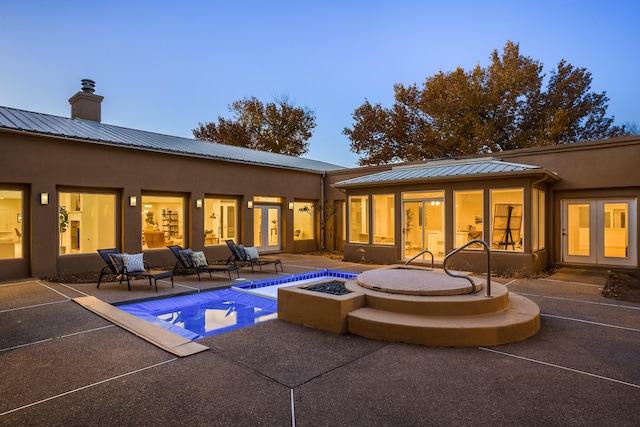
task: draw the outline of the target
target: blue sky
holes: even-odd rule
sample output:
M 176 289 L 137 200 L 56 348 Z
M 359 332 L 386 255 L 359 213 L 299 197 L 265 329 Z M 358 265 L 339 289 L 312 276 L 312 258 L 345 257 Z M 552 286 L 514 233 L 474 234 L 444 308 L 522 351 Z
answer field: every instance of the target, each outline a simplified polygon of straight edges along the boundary
M 392 1 L 286 1 L 198 0 L 172 1 L 70 1 L 0 0 L 0 105 L 68 117 L 71 109 L 67 99 L 79 90 L 81 78 L 96 80 L 96 93 L 105 97 L 102 107 L 103 123 L 186 137 L 202 122 L 217 121 L 217 116 L 232 117 L 226 106 L 239 99 L 254 96 L 266 103 L 285 93 L 296 105 L 315 109 L 317 124 L 307 157 L 347 166 L 355 166 L 359 156 L 349 150 L 349 142 L 341 130 L 352 125 L 352 112 L 366 100 L 388 107 L 393 104 L 393 84 L 420 84 L 437 72 L 488 65 L 491 52 L 503 48 L 508 39 L 520 44 L 520 53 L 543 63 L 547 75 L 563 58 L 576 67 L 585 67 L 593 76 L 592 91 L 605 91 L 610 99 L 608 113 L 617 124 L 634 123 L 640 126 L 639 30 L 640 1 L 605 0 L 473 1 L 454 0 Z

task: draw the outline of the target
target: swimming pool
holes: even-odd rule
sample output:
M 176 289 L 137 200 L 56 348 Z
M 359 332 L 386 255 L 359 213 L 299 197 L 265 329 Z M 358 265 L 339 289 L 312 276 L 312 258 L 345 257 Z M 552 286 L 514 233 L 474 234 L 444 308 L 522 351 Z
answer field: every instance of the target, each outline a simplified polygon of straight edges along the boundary
M 227 289 L 212 291 L 123 305 L 119 308 L 142 319 L 192 340 L 226 332 L 277 318 L 277 288 L 308 283 L 333 278 L 353 279 L 358 274 L 333 270 L 320 270 L 320 271 L 239 284 Z

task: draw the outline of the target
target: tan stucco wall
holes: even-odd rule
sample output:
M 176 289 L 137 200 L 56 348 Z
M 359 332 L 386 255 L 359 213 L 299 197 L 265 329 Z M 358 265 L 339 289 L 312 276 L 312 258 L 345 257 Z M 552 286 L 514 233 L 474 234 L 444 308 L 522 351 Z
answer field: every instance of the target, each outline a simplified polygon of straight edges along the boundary
M 321 173 L 283 169 L 154 152 L 96 143 L 90 143 L 43 136 L 28 135 L 0 130 L 0 156 L 2 163 L 0 170 L 0 185 L 23 189 L 25 193 L 25 222 L 30 212 L 31 223 L 25 223 L 24 249 L 25 259 L 2 260 L 0 281 L 28 276 L 41 277 L 55 275 L 59 273 L 99 270 L 103 263 L 97 254 L 58 256 L 57 211 L 57 190 L 116 191 L 119 220 L 117 225 L 118 249 L 132 253 L 141 252 L 141 206 L 133 207 L 128 206 L 129 196 L 137 196 L 139 201 L 143 192 L 186 197 L 185 215 L 186 233 L 184 245 L 199 250 L 204 249 L 202 240 L 192 237 L 203 235 L 204 211 L 195 207 L 195 200 L 210 195 L 223 195 L 239 197 L 241 243 L 253 245 L 253 234 L 246 232 L 253 229 L 253 217 L 245 201 L 256 195 L 281 197 L 283 201 L 281 207 L 283 227 L 282 249 L 291 252 L 315 249 L 315 242 L 294 242 L 292 233 L 293 211 L 288 209 L 288 202 L 296 199 L 319 200 L 321 196 Z M 152 265 L 172 265 L 175 260 L 167 249 L 147 252 L 145 259 Z M 205 248 L 208 256 L 226 258 L 230 254 L 225 245 Z M 39 195 L 43 192 L 49 193 L 50 201 L 48 205 L 39 204 Z

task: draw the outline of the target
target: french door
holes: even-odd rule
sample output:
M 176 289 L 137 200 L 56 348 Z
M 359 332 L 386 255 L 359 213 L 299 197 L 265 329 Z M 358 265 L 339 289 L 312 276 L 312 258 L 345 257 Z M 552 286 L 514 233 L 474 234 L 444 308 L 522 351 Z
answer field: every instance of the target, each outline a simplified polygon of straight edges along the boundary
M 281 231 L 280 227 L 281 211 L 280 206 L 268 206 L 258 205 L 253 207 L 254 217 L 254 244 L 258 249 L 259 252 L 264 252 L 277 251 L 281 249 Z
M 633 199 L 592 199 L 588 200 L 562 200 L 562 262 L 627 266 L 637 266 L 637 255 L 636 251 L 637 243 L 637 201 Z

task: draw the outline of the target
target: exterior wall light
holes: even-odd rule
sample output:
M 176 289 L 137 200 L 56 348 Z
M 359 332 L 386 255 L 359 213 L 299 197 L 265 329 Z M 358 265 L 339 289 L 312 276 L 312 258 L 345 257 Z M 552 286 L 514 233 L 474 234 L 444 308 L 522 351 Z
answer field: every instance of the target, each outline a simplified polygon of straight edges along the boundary
M 203 200 L 201 199 L 196 199 L 196 208 L 202 208 L 203 204 Z
M 289 202 L 288 205 L 289 210 L 293 210 L 294 208 L 294 202 Z
M 130 196 L 129 199 L 129 203 L 130 207 L 136 207 L 137 205 L 137 197 L 135 196 Z
M 254 201 L 251 200 L 247 201 L 247 207 L 248 209 L 252 209 L 253 207 L 253 202 Z
M 49 201 L 49 194 L 46 192 L 42 192 L 40 195 L 40 201 L 41 205 L 48 205 Z

